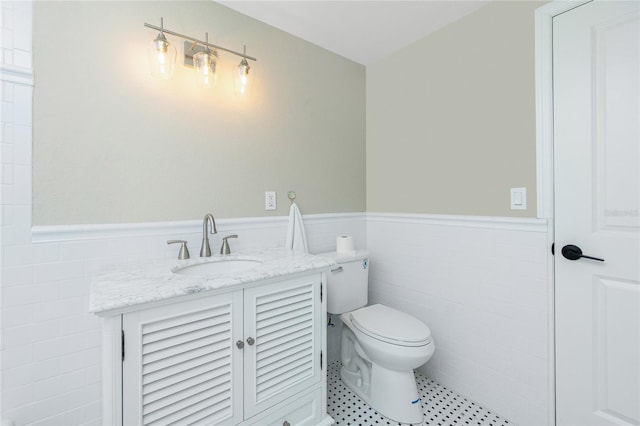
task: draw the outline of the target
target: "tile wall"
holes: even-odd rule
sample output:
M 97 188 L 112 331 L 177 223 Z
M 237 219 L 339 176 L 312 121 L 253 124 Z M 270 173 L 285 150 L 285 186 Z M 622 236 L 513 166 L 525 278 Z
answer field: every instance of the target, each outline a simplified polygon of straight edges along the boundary
M 380 302 L 414 315 L 428 325 L 436 344 L 435 356 L 421 369 L 427 376 L 517 424 L 526 425 L 548 424 L 549 398 L 548 352 L 549 294 L 547 279 L 547 227 L 545 222 L 537 219 L 511 219 L 471 218 L 368 214 L 367 241 L 371 256 L 370 303 Z
M 0 69 L 1 73 L 0 86 L 0 240 L 0 255 L 5 256 L 4 244 L 7 240 L 17 244 L 29 240 L 24 224 L 31 222 L 31 100 L 32 89 L 31 52 L 31 2 L 8 2 L 2 1 L 0 5 Z M 2 287 L 0 289 L 0 325 L 4 330 L 5 324 L 20 323 L 20 319 L 13 320 L 12 311 L 2 306 L 7 299 Z M 17 353 L 6 354 L 4 350 L 5 342 L 3 330 L 0 330 L 0 364 L 16 362 L 15 358 L 23 356 Z M 4 395 L 0 394 L 0 414 L 5 411 Z M 5 272 L 0 273 L 0 287 L 5 282 Z M 5 376 L 0 368 L 0 385 L 5 381 Z M 8 280 L 20 280 L 20 277 L 6 275 Z M 19 340 L 23 337 L 14 335 L 8 340 Z M 17 316 L 25 317 L 29 313 L 17 312 Z M 21 271 L 12 271 L 13 274 L 24 275 Z
M 101 335 L 99 318 L 87 312 L 91 273 L 110 264 L 176 258 L 178 247 L 165 245 L 168 239 L 188 239 L 193 257 L 197 256 L 201 240 L 201 222 L 192 226 L 191 232 L 130 236 L 96 237 L 96 231 L 57 232 L 55 236 L 63 241 L 16 244 L 4 244 L 2 263 L 2 400 L 3 416 L 21 425 L 49 425 L 100 424 L 101 384 L 101 364 L 100 353 Z M 234 226 L 233 221 L 218 221 L 218 235 L 211 238 L 212 250 L 219 250 L 221 236 L 237 232 L 239 239 L 230 241 L 233 251 L 254 247 L 283 246 L 287 220 L 280 218 L 271 221 L 258 220 L 252 224 L 248 221 Z M 338 218 L 306 217 L 309 246 L 312 252 L 330 251 L 335 242 L 335 235 L 347 233 L 366 238 L 365 216 L 361 214 Z M 33 235 L 43 239 L 42 232 Z M 72 233 L 74 238 L 62 237 Z M 135 232 L 144 232 L 135 227 Z

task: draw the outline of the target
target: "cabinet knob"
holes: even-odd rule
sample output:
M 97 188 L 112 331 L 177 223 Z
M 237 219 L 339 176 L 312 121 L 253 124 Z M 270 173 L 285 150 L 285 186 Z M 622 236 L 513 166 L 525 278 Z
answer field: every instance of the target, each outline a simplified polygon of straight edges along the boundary
M 246 339 L 248 345 L 252 346 L 255 342 L 254 338 L 250 337 L 248 339 L 247 337 L 247 341 Z
M 283 424 L 283 426 L 290 426 L 290 423 L 288 421 L 284 421 Z
M 243 349 L 244 345 L 244 342 L 242 340 L 238 340 L 236 343 L 237 348 L 239 349 Z

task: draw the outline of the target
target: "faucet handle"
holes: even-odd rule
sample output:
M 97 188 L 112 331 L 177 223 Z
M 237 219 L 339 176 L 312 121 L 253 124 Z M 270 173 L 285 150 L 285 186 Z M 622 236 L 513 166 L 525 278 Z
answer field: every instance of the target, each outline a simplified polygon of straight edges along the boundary
M 220 252 L 221 255 L 226 255 L 230 254 L 230 247 L 228 243 L 228 239 L 231 238 L 238 238 L 238 234 L 234 234 L 224 237 L 222 240 L 222 244 Z
M 187 241 L 185 240 L 169 240 L 168 239 L 167 244 L 174 244 L 178 243 L 182 245 L 181 246 L 179 250 L 178 258 L 179 260 L 183 260 L 190 259 L 190 255 L 187 246 Z

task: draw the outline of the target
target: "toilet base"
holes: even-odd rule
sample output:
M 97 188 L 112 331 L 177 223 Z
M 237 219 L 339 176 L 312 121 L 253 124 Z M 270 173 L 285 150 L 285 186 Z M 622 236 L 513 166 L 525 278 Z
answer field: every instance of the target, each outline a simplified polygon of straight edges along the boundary
M 340 371 L 340 376 L 345 386 L 352 391 L 378 412 L 389 419 L 403 423 L 417 424 L 422 423 L 423 419 L 421 404 L 413 371 L 396 371 L 387 369 L 372 363 L 370 373 L 370 380 L 362 380 L 360 373 L 350 371 L 343 366 Z

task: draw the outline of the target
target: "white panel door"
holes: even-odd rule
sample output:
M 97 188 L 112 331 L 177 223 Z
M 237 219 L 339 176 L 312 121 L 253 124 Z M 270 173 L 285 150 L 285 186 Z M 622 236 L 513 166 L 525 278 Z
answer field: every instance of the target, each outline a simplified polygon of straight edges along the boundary
M 123 329 L 125 333 L 125 357 L 123 363 L 123 425 L 196 425 L 233 424 L 241 422 L 243 416 L 242 397 L 243 353 L 234 343 L 242 338 L 242 290 L 231 293 L 172 304 L 123 315 Z
M 245 290 L 245 321 L 244 325 L 245 349 L 245 373 L 244 380 L 245 418 L 248 418 L 302 391 L 319 382 L 322 377 L 320 359 L 321 345 L 321 328 L 324 323 L 321 317 L 320 284 L 320 273 L 270 285 L 260 286 Z
M 562 425 L 639 425 L 640 419 L 640 121 L 640 1 L 593 1 L 553 18 L 555 210 L 556 370 L 557 424 Z M 583 257 L 573 260 L 578 252 L 576 246 L 586 255 L 604 259 L 600 261 Z

